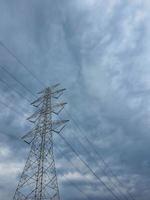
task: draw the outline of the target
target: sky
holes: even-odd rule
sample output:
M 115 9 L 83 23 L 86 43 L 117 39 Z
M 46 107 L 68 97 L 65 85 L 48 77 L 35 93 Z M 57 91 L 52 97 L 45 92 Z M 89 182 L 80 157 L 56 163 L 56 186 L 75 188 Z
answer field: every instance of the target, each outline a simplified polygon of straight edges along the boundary
M 25 119 L 32 113 L 33 109 L 29 103 L 35 99 L 35 95 L 45 87 L 58 83 L 67 89 L 63 97 L 68 104 L 65 109 L 70 115 L 62 114 L 62 118 L 69 118 L 70 121 L 62 133 L 72 146 L 102 180 L 105 184 L 109 186 L 120 199 L 125 199 L 124 194 L 129 199 L 129 193 L 137 200 L 148 200 L 150 195 L 150 158 L 149 154 L 150 138 L 150 34 L 150 0 L 81 0 L 12 0 L 0 0 L 0 118 L 0 199 L 5 200 L 12 199 L 29 151 L 30 147 L 22 141 L 21 137 L 31 129 L 32 125 Z M 60 137 L 54 134 L 54 151 L 61 199 L 72 200 L 83 200 L 88 198 L 94 200 L 112 200 L 113 198 L 109 191 L 99 182 L 62 141 Z M 86 137 L 90 140 L 98 154 L 95 153 L 91 145 L 87 142 Z M 71 185 L 71 181 L 80 188 L 81 192 Z M 23 67 L 22 63 L 30 70 L 32 74 Z M 104 166 L 101 155 L 105 161 L 108 167 Z M 18 62 L 14 56 L 15 55 L 23 63 Z M 110 167 L 117 179 L 110 173 Z M 65 159 L 67 158 L 74 164 L 72 165 Z M 8 74 L 12 73 L 16 80 Z M 111 186 L 112 181 L 116 187 Z M 8 48 L 7 50 L 2 44 Z M 21 84 L 25 85 L 26 89 Z

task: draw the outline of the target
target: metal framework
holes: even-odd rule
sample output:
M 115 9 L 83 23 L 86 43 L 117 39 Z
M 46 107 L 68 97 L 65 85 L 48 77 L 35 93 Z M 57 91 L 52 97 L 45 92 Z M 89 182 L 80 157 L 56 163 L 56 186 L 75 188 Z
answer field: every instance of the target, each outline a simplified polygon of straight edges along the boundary
M 62 95 L 65 89 L 59 89 L 60 84 L 49 87 L 38 93 L 42 95 L 31 104 L 37 108 L 37 111 L 28 118 L 29 121 L 35 124 L 32 130 L 25 135 L 23 139 L 26 143 L 31 144 L 31 149 L 28 157 L 17 188 L 14 196 L 13 200 L 60 200 L 59 191 L 56 172 L 54 157 L 53 152 L 53 134 L 54 132 L 59 134 L 64 127 L 68 120 L 53 120 L 54 115 L 58 115 L 63 109 L 66 103 L 65 102 L 61 103 L 57 102 L 58 98 Z M 52 102 L 55 101 L 56 103 Z

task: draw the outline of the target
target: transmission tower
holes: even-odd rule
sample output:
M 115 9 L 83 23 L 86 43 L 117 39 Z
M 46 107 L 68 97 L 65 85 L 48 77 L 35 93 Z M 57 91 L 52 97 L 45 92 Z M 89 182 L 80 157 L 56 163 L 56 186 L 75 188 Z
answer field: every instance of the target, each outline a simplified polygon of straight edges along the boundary
M 37 108 L 37 111 L 28 118 L 29 122 L 35 123 L 33 129 L 24 136 L 23 135 L 23 139 L 26 143 L 31 144 L 31 149 L 28 157 L 17 188 L 14 196 L 13 200 L 60 200 L 59 191 L 56 172 L 54 156 L 53 151 L 53 134 L 54 132 L 59 134 L 64 127 L 68 120 L 54 120 L 54 115 L 58 115 L 63 109 L 66 103 L 64 102 L 60 103 L 56 102 L 63 93 L 65 89 L 60 89 L 60 83 L 51 87 L 49 87 L 38 93 L 42 95 L 31 104 Z

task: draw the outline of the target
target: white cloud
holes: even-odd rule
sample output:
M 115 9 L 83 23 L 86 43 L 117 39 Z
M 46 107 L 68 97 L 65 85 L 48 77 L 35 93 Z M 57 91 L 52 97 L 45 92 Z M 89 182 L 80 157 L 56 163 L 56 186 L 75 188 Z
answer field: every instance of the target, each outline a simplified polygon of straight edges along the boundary
M 11 159 L 15 157 L 13 157 L 13 153 L 11 149 L 10 149 L 8 145 L 3 145 L 1 142 L 0 151 L 0 161 L 1 159 L 0 166 L 0 176 L 1 178 L 10 177 L 10 176 L 12 177 L 16 177 L 16 176 L 20 171 L 21 170 L 23 169 L 23 163 L 21 162 L 15 161 L 15 159 Z
M 94 182 L 94 178 L 90 175 L 86 174 L 88 175 L 83 175 L 77 172 L 69 172 L 60 177 L 60 180 L 63 181 L 68 181 L 66 180 L 73 181 L 80 181 L 78 182 L 83 181 L 84 182 L 86 180 L 90 182 Z
M 11 152 L 8 146 L 5 146 L 1 145 L 0 148 L 0 156 L 5 158 L 9 156 L 10 156 Z
M 14 179 L 23 168 L 23 165 L 25 164 L 18 162 L 19 163 L 15 162 L 14 163 L 12 162 L 7 162 L 5 163 L 0 163 L 0 175 L 1 179 L 4 178 L 8 178 L 12 177 L 10 178 L 14 177 Z

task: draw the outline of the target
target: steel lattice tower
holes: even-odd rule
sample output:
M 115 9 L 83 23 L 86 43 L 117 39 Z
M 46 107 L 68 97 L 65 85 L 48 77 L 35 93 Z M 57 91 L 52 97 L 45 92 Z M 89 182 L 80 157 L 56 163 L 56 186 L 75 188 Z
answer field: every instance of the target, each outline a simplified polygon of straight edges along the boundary
M 28 157 L 17 188 L 14 196 L 13 200 L 60 200 L 59 191 L 56 172 L 54 157 L 53 152 L 53 132 L 59 133 L 64 128 L 65 124 L 68 120 L 53 120 L 53 115 L 58 115 L 64 107 L 66 103 L 57 103 L 59 102 L 54 103 L 63 93 L 64 89 L 59 89 L 59 84 L 58 84 L 51 87 L 49 87 L 40 92 L 41 96 L 31 104 L 36 107 L 37 107 L 37 111 L 27 119 L 35 124 L 32 130 L 26 134 L 23 138 L 26 143 L 31 144 L 31 149 Z

